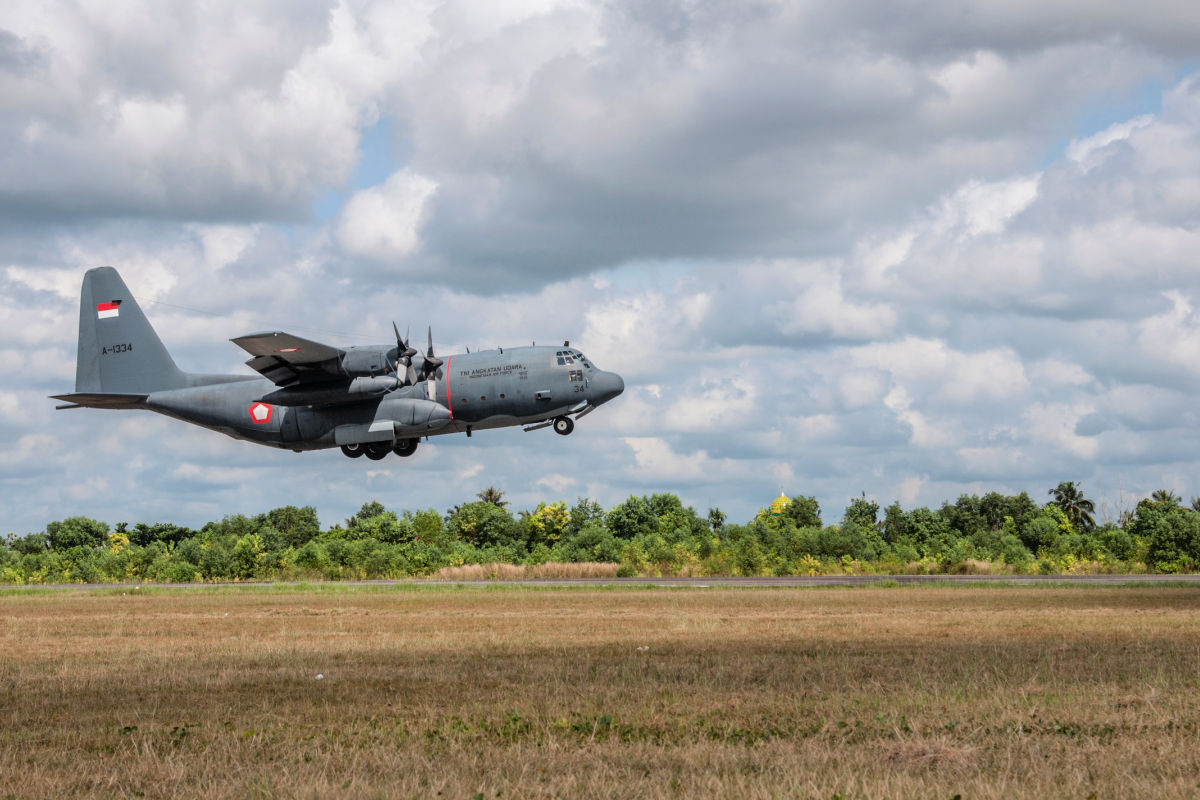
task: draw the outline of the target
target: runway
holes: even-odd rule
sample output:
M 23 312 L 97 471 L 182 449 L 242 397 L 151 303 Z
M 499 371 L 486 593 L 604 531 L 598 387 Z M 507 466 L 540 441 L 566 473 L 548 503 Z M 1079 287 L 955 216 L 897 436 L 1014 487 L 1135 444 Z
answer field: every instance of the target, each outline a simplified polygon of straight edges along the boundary
M 909 586 L 914 585 L 975 585 L 1052 586 L 1075 585 L 1098 586 L 1143 585 L 1200 585 L 1200 574 L 1096 574 L 1074 575 L 955 575 L 757 576 L 707 577 L 561 578 L 510 580 L 445 580 L 422 578 L 387 580 L 276 582 L 262 581 L 199 583 L 161 583 L 41 584 L 0 586 L 0 591 L 24 590 L 89 591 L 110 589 L 165 588 L 173 589 L 301 587 L 308 586 L 384 587 L 389 586 L 459 586 L 477 588 L 497 586 L 554 587 L 617 587 L 706 588 L 780 588 Z

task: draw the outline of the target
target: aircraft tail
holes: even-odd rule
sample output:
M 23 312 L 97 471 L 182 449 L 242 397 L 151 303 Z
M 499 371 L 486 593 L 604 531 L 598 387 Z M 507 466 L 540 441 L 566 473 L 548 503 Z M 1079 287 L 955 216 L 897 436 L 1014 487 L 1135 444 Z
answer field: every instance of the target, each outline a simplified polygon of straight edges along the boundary
M 84 277 L 81 293 L 75 393 L 82 395 L 144 395 L 152 392 L 185 387 L 188 382 L 186 374 L 178 368 L 114 267 L 105 266 L 89 270 Z

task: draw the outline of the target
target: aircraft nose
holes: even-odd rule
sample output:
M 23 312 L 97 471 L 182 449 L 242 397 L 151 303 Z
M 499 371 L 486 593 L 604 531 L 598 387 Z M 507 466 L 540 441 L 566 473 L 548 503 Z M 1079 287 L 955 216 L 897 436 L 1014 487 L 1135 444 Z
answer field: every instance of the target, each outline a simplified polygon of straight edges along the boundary
M 623 379 L 617 373 L 600 371 L 594 379 L 595 387 L 595 401 L 597 405 L 608 401 L 620 395 L 624 389 Z

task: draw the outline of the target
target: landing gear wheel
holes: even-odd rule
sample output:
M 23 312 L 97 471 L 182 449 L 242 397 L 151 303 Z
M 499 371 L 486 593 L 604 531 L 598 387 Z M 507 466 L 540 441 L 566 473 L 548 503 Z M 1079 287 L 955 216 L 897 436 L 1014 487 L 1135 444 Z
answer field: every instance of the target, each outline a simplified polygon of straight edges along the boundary
M 372 460 L 380 460 L 386 457 L 392 451 L 389 446 L 377 443 L 370 443 L 365 446 L 365 453 L 368 458 Z
M 568 435 L 574 430 L 574 422 L 569 417 L 563 416 L 555 418 L 553 425 L 554 431 L 560 435 Z
M 397 456 L 404 457 L 411 456 L 416 450 L 419 442 L 415 437 L 408 439 L 402 439 L 396 442 L 392 449 Z
M 342 444 L 341 449 L 344 455 L 350 458 L 359 458 L 365 453 L 363 445 L 359 443 L 343 445 Z

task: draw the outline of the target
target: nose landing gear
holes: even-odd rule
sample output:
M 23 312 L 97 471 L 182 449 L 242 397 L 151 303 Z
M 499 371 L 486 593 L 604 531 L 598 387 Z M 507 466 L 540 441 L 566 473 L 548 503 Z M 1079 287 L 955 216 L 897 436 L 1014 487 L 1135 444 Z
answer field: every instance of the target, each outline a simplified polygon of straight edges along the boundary
M 571 434 L 574 428 L 574 421 L 570 418 L 566 416 L 556 417 L 553 423 L 553 428 L 556 433 L 565 436 Z

